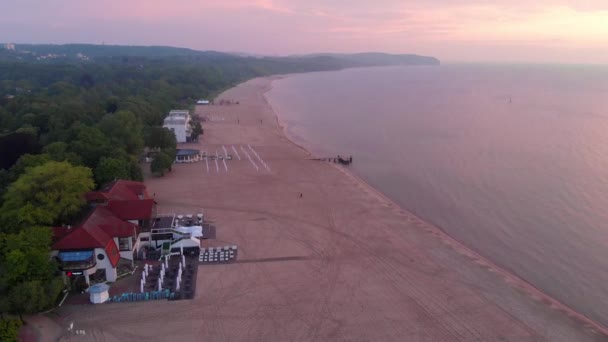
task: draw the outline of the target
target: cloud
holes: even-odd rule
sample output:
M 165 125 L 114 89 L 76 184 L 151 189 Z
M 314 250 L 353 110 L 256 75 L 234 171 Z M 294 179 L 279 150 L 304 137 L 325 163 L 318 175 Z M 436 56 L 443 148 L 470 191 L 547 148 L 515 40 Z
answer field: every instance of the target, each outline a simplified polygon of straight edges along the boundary
M 361 51 L 370 49 L 397 52 L 442 53 L 448 57 L 464 52 L 467 46 L 488 46 L 488 54 L 503 58 L 504 49 L 499 54 L 490 50 L 497 44 L 511 47 L 514 55 L 524 55 L 515 49 L 532 50 L 531 46 L 559 48 L 570 51 L 578 49 L 582 60 L 586 58 L 583 52 L 608 46 L 608 1 L 604 0 L 427 0 L 423 1 L 405 0 L 259 0 L 110 0 L 98 1 L 76 0 L 0 0 L 0 41 L 97 42 L 103 41 L 124 44 L 156 44 L 179 45 L 202 49 L 288 54 L 329 50 L 334 51 Z

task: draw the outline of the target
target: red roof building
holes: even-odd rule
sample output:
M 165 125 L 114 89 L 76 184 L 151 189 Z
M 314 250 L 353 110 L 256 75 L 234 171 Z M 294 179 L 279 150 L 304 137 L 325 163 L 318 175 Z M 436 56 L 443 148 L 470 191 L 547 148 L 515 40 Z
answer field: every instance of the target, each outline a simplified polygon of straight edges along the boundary
M 115 270 L 121 257 L 132 259 L 137 247 L 136 243 L 137 237 L 140 232 L 140 225 L 150 221 L 155 215 L 155 208 L 156 202 L 149 196 L 143 183 L 123 180 L 119 180 L 110 183 L 98 191 L 90 192 L 84 195 L 92 209 L 87 216 L 77 225 L 73 227 L 53 227 L 54 242 L 52 248 L 57 251 L 65 270 L 71 263 L 88 277 L 89 273 L 86 272 L 85 267 L 98 269 L 102 265 L 109 266 Z M 90 251 L 84 254 L 80 251 Z M 92 253 L 97 254 L 96 259 Z
M 155 215 L 154 211 L 156 202 L 149 195 L 144 184 L 140 182 L 124 180 L 116 180 L 104 186 L 98 191 L 86 193 L 85 197 L 90 204 L 99 205 L 104 205 L 118 217 L 123 220 L 149 220 Z
M 151 219 L 154 214 L 154 210 L 156 202 L 152 199 L 143 199 L 141 200 L 132 200 L 120 201 L 110 200 L 107 204 L 107 209 L 113 213 L 117 217 L 123 220 L 147 220 Z
M 90 192 L 85 195 L 88 201 L 99 199 L 112 200 L 134 200 L 149 199 L 151 198 L 147 192 L 145 185 L 141 182 L 126 180 L 117 180 L 104 185 L 99 191 Z

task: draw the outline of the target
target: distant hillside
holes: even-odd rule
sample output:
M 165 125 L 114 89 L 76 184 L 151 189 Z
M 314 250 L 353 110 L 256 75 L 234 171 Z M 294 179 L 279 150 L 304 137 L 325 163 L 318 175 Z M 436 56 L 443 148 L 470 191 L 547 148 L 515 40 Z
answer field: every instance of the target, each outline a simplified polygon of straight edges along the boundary
M 93 57 L 126 56 L 157 57 L 198 55 L 202 52 L 186 48 L 181 48 L 162 46 L 132 46 L 110 45 L 76 44 L 55 45 L 47 44 L 15 44 L 16 50 L 25 50 L 40 54 L 59 54 L 74 55 L 81 53 Z
M 1 44 L 0 49 L 0 60 L 13 60 L 51 62 L 104 60 L 120 60 L 126 58 L 140 58 L 152 60 L 157 59 L 177 58 L 182 60 L 212 63 L 243 62 L 251 62 L 255 60 L 255 64 L 279 64 L 272 68 L 287 72 L 292 72 L 318 70 L 334 70 L 353 67 L 397 65 L 437 65 L 441 64 L 436 58 L 409 54 L 364 53 L 350 54 L 316 54 L 282 57 L 258 56 L 239 53 L 227 53 L 212 51 L 203 51 L 165 46 L 132 46 L 110 45 L 76 44 L 55 45 L 49 44 Z
M 346 62 L 351 67 L 375 66 L 396 65 L 440 65 L 440 61 L 436 58 L 427 56 L 423 56 L 412 54 L 392 54 L 372 52 L 368 52 L 366 53 L 344 54 L 338 54 L 324 53 L 300 56 L 301 57 L 311 57 L 326 56 L 335 58 Z
M 76 44 L 55 45 L 53 44 L 2 44 L 0 48 L 0 57 L 9 58 L 12 56 L 22 60 L 43 60 L 47 61 L 58 60 L 69 60 L 73 59 L 88 60 L 96 58 L 121 57 L 134 57 L 157 58 L 193 56 L 228 56 L 228 54 L 210 51 L 199 51 L 186 48 L 181 48 L 162 46 L 132 46 L 110 45 Z

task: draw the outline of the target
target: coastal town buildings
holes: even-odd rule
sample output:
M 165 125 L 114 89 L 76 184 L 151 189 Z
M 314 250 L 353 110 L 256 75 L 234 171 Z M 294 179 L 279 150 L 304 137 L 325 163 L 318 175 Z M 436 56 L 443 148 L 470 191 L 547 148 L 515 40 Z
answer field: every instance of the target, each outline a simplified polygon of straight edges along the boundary
M 175 135 L 178 143 L 182 143 L 189 142 L 191 137 L 192 132 L 190 125 L 191 118 L 188 110 L 171 110 L 165 119 L 164 118 L 163 127 L 170 129 Z
M 85 195 L 88 206 L 84 218 L 76 226 L 65 226 L 53 228 L 54 242 L 52 246 L 52 255 L 56 258 L 60 268 L 68 278 L 82 278 L 86 284 L 90 283 L 92 276 L 97 280 L 115 281 L 117 277 L 117 269 L 120 262 L 132 263 L 146 239 L 142 239 L 141 232 L 149 229 L 156 214 L 156 202 L 147 192 L 145 185 L 141 182 L 118 180 L 108 184 L 98 191 L 90 192 Z
M 126 180 L 118 180 L 103 186 L 100 190 L 87 193 L 84 196 L 88 204 L 83 217 L 77 225 L 53 227 L 52 255 L 58 263 L 60 269 L 71 284 L 86 287 L 92 283 L 116 281 L 119 275 L 119 268 L 123 265 L 129 269 L 137 259 L 157 259 L 176 250 L 190 254 L 198 254 L 200 247 L 200 239 L 204 238 L 203 214 L 189 215 L 157 215 L 156 202 L 148 192 L 144 183 Z

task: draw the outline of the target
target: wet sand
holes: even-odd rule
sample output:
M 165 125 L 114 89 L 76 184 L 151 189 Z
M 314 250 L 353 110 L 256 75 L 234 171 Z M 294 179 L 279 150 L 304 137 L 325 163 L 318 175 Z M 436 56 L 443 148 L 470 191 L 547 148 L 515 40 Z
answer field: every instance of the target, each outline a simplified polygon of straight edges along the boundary
M 310 160 L 309 153 L 287 140 L 263 94 L 271 87 L 271 79 L 255 79 L 226 91 L 220 98 L 240 101 L 239 105 L 197 107 L 197 113 L 213 118 L 204 124 L 204 135 L 199 143 L 183 145 L 222 155 L 224 146 L 234 158 L 226 163 L 204 162 L 176 165 L 166 177 L 146 179 L 150 193 L 156 193 L 159 213 L 204 213 L 217 227 L 217 239 L 204 240 L 204 246 L 239 245 L 239 262 L 227 265 L 199 266 L 196 297 L 193 301 L 130 303 L 63 307 L 59 312 L 60 322 L 74 321 L 75 328 L 88 331 L 84 339 L 114 341 L 136 340 L 233 341 L 512 341 L 606 341 L 605 330 L 548 297 L 452 240 L 440 231 L 399 207 L 338 165 Z

